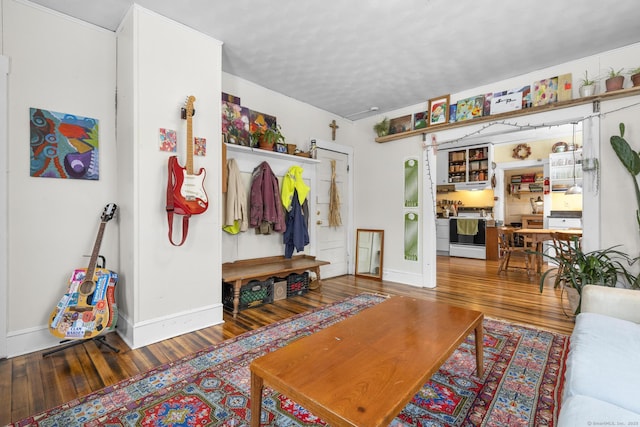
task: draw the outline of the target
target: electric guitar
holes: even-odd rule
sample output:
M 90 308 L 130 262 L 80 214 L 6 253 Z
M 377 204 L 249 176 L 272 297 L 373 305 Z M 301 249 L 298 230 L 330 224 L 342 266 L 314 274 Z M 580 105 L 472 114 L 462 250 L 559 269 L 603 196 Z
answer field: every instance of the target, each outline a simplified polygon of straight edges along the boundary
M 50 315 L 49 329 L 52 335 L 64 339 L 90 339 L 114 328 L 117 320 L 117 306 L 115 302 L 115 288 L 118 278 L 117 273 L 103 268 L 97 268 L 98 257 L 106 223 L 112 219 L 117 208 L 116 204 L 110 203 L 105 207 L 101 217 L 101 222 L 89 263 L 88 267 L 74 270 L 69 281 L 68 289 Z
M 194 108 L 195 96 L 189 96 L 186 103 L 187 136 L 186 137 L 186 163 L 185 167 L 180 166 L 176 155 L 169 158 L 170 183 L 173 199 L 174 213 L 182 215 L 191 215 L 200 214 L 206 211 L 208 206 L 208 202 L 207 195 L 204 188 L 204 181 L 206 173 L 204 168 L 200 168 L 197 174 L 194 174 L 193 159 L 193 146 L 192 119 L 194 112 Z

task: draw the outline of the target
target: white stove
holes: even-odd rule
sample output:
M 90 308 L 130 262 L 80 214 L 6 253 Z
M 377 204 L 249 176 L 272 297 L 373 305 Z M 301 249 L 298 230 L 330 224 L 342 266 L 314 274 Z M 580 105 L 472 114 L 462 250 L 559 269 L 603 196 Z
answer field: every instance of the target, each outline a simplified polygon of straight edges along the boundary
M 458 216 L 450 218 L 450 236 L 449 255 L 461 257 L 481 259 L 486 259 L 486 217 L 488 212 L 491 212 L 491 208 L 458 208 Z

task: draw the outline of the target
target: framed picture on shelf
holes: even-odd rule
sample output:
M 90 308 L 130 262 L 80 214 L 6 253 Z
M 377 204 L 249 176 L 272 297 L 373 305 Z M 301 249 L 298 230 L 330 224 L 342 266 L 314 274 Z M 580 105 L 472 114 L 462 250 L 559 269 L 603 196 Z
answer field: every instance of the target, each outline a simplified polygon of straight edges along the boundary
M 395 134 L 405 132 L 412 130 L 412 115 L 407 115 L 400 117 L 391 119 L 389 127 L 389 134 Z
M 480 95 L 460 100 L 457 103 L 457 107 L 456 118 L 457 122 L 472 119 L 478 117 L 482 117 L 483 113 L 484 105 L 484 95 Z
M 427 124 L 428 112 L 425 111 L 423 112 L 414 113 L 413 118 L 413 130 L 420 129 L 427 127 Z
M 449 119 L 449 113 L 450 95 L 433 98 L 428 100 L 428 109 L 429 115 L 428 126 L 432 126 L 444 124 L 448 123 Z

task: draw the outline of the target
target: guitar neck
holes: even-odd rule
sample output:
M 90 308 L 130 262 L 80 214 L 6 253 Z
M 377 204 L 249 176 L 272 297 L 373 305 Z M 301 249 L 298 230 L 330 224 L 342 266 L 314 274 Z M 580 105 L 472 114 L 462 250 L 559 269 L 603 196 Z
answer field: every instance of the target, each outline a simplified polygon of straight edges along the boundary
M 186 170 L 188 175 L 194 175 L 193 162 L 193 143 L 192 120 L 192 113 L 189 111 L 187 111 L 187 142 L 186 151 L 187 149 L 186 158 Z
M 89 264 L 87 269 L 86 276 L 85 280 L 92 281 L 95 273 L 100 248 L 105 228 L 106 228 L 106 221 L 101 221 L 99 229 L 94 245 Z

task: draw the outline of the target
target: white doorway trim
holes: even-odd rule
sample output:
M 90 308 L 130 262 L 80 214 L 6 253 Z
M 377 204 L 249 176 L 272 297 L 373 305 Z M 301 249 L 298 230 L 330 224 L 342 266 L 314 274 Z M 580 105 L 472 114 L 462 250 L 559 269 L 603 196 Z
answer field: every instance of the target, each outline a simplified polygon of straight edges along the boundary
M 347 183 L 348 195 L 346 202 L 347 206 L 346 224 L 345 225 L 347 233 L 347 241 L 348 273 L 350 274 L 354 274 L 355 268 L 354 264 L 355 258 L 353 249 L 354 245 L 355 232 L 353 229 L 354 220 L 353 197 L 354 184 L 353 183 L 353 147 L 348 146 L 329 141 L 324 141 L 319 139 L 315 139 L 317 148 L 328 150 L 347 155 L 348 173 Z
M 8 170 L 8 147 L 7 143 L 8 139 L 7 123 L 8 113 L 7 106 L 8 102 L 7 85 L 7 78 L 9 67 L 9 62 L 8 57 L 0 55 L 0 314 L 0 354 L 0 358 L 6 358 L 8 353 L 7 347 L 8 319 L 8 242 Z

